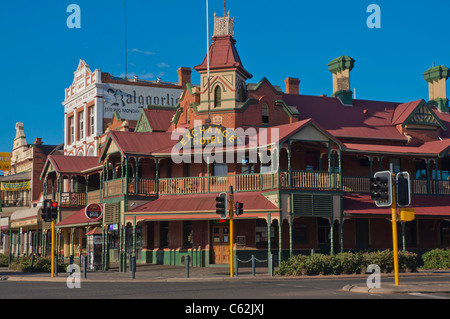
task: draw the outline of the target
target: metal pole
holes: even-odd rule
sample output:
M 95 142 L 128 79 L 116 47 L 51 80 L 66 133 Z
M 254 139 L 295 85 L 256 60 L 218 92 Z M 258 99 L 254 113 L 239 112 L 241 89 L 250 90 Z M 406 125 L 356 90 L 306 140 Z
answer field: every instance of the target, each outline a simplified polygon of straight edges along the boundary
M 84 257 L 84 278 L 87 278 L 87 258 L 89 257 L 85 256 Z
M 189 255 L 186 255 L 185 258 L 185 264 L 186 278 L 189 278 Z
M 210 92 L 210 59 L 209 40 L 209 0 L 206 0 L 206 9 L 207 35 L 207 71 L 208 99 L 208 116 L 207 120 L 204 121 L 207 123 L 211 123 L 211 119 Z
M 52 219 L 52 230 L 51 255 L 51 277 L 54 277 L 55 271 L 55 256 L 54 252 L 55 244 L 55 221 L 56 220 Z
M 392 219 L 392 223 L 393 245 L 394 266 L 395 280 L 395 285 L 398 286 L 399 284 L 399 274 L 398 253 L 398 249 L 397 226 L 397 209 L 396 196 L 395 177 L 393 169 L 393 165 L 391 163 L 390 172 L 391 170 L 392 192 L 392 203 L 391 207 Z
M 256 265 L 255 255 L 251 255 L 252 269 L 252 276 L 255 276 L 255 265 L 256 267 L 255 263 Z
M 234 264 L 233 249 L 233 236 L 234 238 L 233 231 L 233 205 L 234 201 L 233 196 L 233 186 L 230 186 L 230 201 L 229 205 L 230 209 L 229 211 L 230 219 L 230 277 L 233 277 Z

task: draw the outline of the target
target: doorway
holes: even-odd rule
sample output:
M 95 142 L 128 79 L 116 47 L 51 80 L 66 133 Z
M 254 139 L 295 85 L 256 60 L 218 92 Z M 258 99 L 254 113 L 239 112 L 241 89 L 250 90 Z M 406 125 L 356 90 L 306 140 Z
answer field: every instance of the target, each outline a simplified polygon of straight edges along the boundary
M 214 221 L 212 223 L 211 232 L 211 263 L 218 264 L 230 264 L 230 246 L 229 229 L 229 225 L 228 221 L 222 223 Z

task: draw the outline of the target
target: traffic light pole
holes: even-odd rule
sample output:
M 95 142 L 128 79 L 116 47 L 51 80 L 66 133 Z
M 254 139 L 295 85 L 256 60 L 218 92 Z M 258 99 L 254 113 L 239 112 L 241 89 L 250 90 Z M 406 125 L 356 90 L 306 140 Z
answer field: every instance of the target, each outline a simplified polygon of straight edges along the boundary
M 54 277 L 55 271 L 55 221 L 56 220 L 52 219 L 52 233 L 51 252 L 51 277 Z
M 230 186 L 230 200 L 229 204 L 230 228 L 230 277 L 233 277 L 234 269 L 234 263 L 233 244 L 234 240 L 232 239 L 234 238 L 233 231 L 233 223 L 234 225 L 233 218 L 233 207 L 234 199 L 233 190 L 233 186 Z
M 392 187 L 392 203 L 391 207 L 392 219 L 392 223 L 393 245 L 394 267 L 395 279 L 395 285 L 398 286 L 399 284 L 399 272 L 398 251 L 398 246 L 397 225 L 397 210 L 396 195 L 395 178 L 393 173 L 392 176 L 393 183 L 391 184 L 395 186 Z

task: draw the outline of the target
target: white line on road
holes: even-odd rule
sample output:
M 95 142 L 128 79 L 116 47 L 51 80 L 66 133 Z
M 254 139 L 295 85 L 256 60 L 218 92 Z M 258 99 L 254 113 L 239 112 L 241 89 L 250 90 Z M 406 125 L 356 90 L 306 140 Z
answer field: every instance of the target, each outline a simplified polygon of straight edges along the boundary
M 438 299 L 450 299 L 449 297 L 439 296 L 440 295 L 435 295 L 420 293 L 409 293 L 409 295 L 421 297 L 424 297 Z

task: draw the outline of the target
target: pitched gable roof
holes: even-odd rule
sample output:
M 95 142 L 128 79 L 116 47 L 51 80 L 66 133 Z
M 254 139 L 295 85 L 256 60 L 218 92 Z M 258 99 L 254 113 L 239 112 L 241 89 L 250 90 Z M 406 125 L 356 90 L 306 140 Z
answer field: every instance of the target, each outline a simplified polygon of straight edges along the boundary
M 114 142 L 117 147 L 122 154 L 132 154 L 151 155 L 161 149 L 165 149 L 171 147 L 177 143 L 177 140 L 172 140 L 172 133 L 168 132 L 130 132 L 110 131 L 105 144 L 105 147 L 100 158 L 104 157 L 108 150 L 110 143 Z
M 382 140 L 393 140 L 406 142 L 407 138 L 397 130 L 391 121 L 396 108 L 400 103 L 387 102 L 363 100 L 353 100 L 353 107 L 344 106 L 337 98 L 331 97 L 285 94 L 284 93 L 283 98 L 287 105 L 297 107 L 299 114 L 299 120 L 311 118 L 331 134 L 339 138 L 373 139 Z
M 98 157 L 84 156 L 77 156 L 55 155 L 48 155 L 47 159 L 41 174 L 41 180 L 46 173 L 50 168 L 50 164 L 56 172 L 61 173 L 78 173 L 80 174 L 90 170 L 94 170 L 102 165 Z

